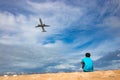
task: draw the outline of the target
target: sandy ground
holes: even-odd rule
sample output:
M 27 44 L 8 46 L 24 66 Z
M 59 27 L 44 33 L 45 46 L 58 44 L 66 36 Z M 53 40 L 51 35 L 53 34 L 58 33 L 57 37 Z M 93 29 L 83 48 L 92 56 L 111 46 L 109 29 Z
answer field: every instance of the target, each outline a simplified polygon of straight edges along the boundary
M 78 72 L 64 73 L 53 73 L 49 74 L 51 73 L 43 74 L 37 74 L 25 75 L 21 75 L 7 76 L 0 76 L 0 80 L 120 80 L 120 70 L 109 70 L 107 71 L 101 71 L 87 72 Z

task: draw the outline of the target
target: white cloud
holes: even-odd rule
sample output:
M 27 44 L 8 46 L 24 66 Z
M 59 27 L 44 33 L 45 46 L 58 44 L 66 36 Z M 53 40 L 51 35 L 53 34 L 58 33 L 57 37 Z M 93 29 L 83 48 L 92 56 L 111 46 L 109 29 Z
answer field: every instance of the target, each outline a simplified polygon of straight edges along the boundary
M 75 68 L 76 66 L 68 64 L 62 64 L 54 66 L 55 69 L 66 69 L 71 68 Z
M 43 38 L 43 35 L 40 35 L 41 30 L 35 28 L 37 22 L 33 20 L 37 19 L 36 20 L 38 19 L 33 16 L 26 17 L 25 15 L 19 14 L 16 16 L 8 12 L 3 12 L 5 13 L 0 13 L 1 17 L 2 15 L 0 22 L 0 30 L 2 30 L 2 34 L 0 39 L 1 43 L 5 43 L 8 44 L 6 43 L 13 44 L 37 44 L 37 40 L 38 36 L 39 38 Z M 39 40 L 42 41 L 42 40 L 43 39 Z
M 112 16 L 107 18 L 103 21 L 105 24 L 106 25 L 109 27 L 114 28 L 120 28 L 120 18 L 116 16 Z
M 0 54 L 2 57 L 0 59 L 1 60 L 0 65 L 1 65 L 0 69 L 4 69 L 8 70 L 10 66 L 13 70 L 14 66 L 16 68 L 26 68 L 30 69 L 34 68 L 43 67 L 43 66 L 51 63 L 52 62 L 57 61 L 62 58 L 60 58 L 61 56 L 62 55 L 58 53 L 60 52 L 57 52 L 48 48 L 46 48 L 38 46 L 28 46 L 30 45 L 22 46 L 18 46 L 14 45 L 13 47 L 13 45 L 7 46 L 9 45 L 4 45 L 0 44 L 0 50 L 1 54 Z M 3 64 L 5 65 L 2 65 Z
M 30 62 L 19 62 L 15 63 L 15 61 L 12 65 L 11 63 L 12 67 L 14 67 L 25 68 L 29 69 L 36 68 L 39 66 L 35 64 Z M 39 65 L 40 68 L 41 65 L 43 64 Z M 31 64 L 32 64 L 32 65 L 31 66 Z M 33 66 L 33 64 L 34 64 L 34 65 Z
M 29 15 L 27 16 L 22 14 L 14 15 L 12 13 L 8 12 L 0 12 L 1 19 L 0 22 L 0 30 L 2 30 L 3 31 L 1 36 L 3 37 L 8 36 L 5 38 L 1 38 L 1 43 L 7 41 L 6 43 L 13 44 L 17 43 L 18 44 L 42 44 L 46 37 L 51 36 L 54 34 L 58 34 L 61 33 L 62 30 L 67 28 L 70 24 L 78 19 L 78 15 L 79 17 L 83 15 L 82 9 L 75 7 L 69 6 L 65 4 L 62 2 L 54 2 L 38 3 L 32 2 L 28 0 L 26 9 L 30 10 L 36 14 L 37 15 Z M 38 18 L 40 17 L 42 18 L 44 23 L 49 25 L 51 26 L 47 28 L 46 27 L 47 33 L 42 33 L 40 28 L 35 28 L 35 27 L 39 22 Z
M 57 33 L 57 31 L 61 31 L 59 30 L 64 29 L 67 27 L 73 22 L 80 18 L 83 14 L 84 13 L 82 9 L 82 8 L 75 7 L 67 5 L 62 2 L 56 1 L 57 2 L 53 2 L 37 3 L 28 1 L 28 4 L 31 6 L 30 9 L 33 13 L 34 12 L 40 17 L 45 18 L 43 19 L 48 20 L 48 24 L 50 24 L 52 29 L 53 32 L 54 30 L 54 33 Z
M 11 13 L 5 12 L 1 12 L 3 13 L 0 13 L 1 18 L 0 21 L 0 29 L 6 30 L 10 29 L 8 30 L 15 30 L 16 28 L 15 24 L 16 26 L 14 14 L 13 16 Z

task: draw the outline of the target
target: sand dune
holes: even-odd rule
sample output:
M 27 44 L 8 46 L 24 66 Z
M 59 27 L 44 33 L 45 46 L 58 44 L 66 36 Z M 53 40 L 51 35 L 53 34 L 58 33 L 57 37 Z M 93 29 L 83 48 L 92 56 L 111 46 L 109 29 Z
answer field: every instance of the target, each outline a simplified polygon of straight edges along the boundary
M 16 76 L 18 75 L 10 76 L 5 75 L 7 76 L 2 76 L 1 75 L 0 80 L 120 80 L 120 70 L 109 70 L 107 71 L 101 71 L 87 72 L 78 72 L 64 73 L 52 73 L 42 74 L 38 74 L 24 75 L 20 75 Z

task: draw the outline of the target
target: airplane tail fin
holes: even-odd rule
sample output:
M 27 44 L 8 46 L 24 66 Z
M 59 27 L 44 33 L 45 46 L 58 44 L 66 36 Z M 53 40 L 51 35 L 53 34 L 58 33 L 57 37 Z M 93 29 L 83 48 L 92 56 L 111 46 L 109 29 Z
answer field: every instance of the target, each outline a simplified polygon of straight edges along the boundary
M 44 30 L 44 31 L 41 32 L 48 32 Z

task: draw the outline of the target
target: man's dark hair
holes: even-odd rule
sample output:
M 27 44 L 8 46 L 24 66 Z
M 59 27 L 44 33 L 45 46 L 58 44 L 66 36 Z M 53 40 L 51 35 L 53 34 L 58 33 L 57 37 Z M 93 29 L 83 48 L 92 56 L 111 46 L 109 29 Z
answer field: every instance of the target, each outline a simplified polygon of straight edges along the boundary
M 86 53 L 85 55 L 86 57 L 90 57 L 92 55 L 90 53 Z

